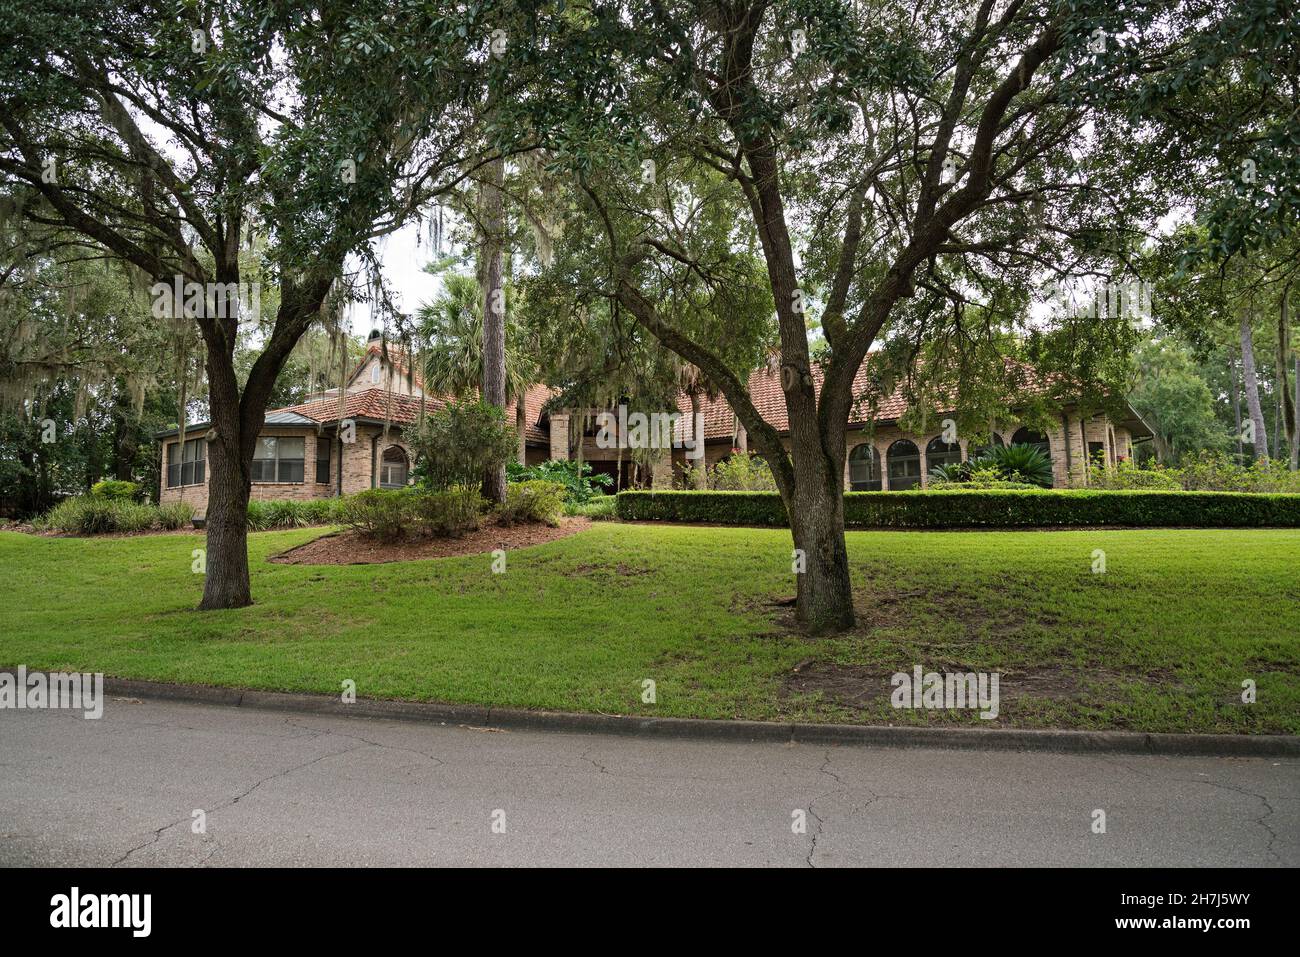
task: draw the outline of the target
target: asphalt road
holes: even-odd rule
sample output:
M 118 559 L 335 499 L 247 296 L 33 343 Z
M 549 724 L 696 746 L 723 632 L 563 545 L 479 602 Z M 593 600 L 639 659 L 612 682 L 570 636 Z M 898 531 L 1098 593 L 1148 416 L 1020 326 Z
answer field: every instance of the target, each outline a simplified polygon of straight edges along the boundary
M 1268 866 L 1300 864 L 1300 761 L 1280 759 L 1068 755 L 730 743 L 494 730 L 361 718 L 307 716 L 187 703 L 109 699 L 101 721 L 57 711 L 0 711 L 0 865 L 105 865 L 727 865 L 758 866 L 929 865 L 1195 865 Z M 1095 810 L 1105 811 L 1106 833 L 1092 833 Z M 194 831 L 194 810 L 205 812 L 206 834 Z

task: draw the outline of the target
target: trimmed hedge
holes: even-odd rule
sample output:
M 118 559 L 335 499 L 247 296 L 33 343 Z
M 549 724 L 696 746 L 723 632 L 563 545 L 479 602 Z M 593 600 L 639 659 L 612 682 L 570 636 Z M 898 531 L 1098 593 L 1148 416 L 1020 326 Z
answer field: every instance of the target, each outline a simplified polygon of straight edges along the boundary
M 850 528 L 935 528 L 1092 526 L 1171 527 L 1300 527 L 1300 494 L 1280 494 L 1138 490 L 976 490 L 942 491 L 852 492 L 845 494 L 845 525 Z M 626 521 L 658 521 L 783 527 L 788 524 L 786 512 L 777 492 L 625 491 L 617 495 L 617 516 Z

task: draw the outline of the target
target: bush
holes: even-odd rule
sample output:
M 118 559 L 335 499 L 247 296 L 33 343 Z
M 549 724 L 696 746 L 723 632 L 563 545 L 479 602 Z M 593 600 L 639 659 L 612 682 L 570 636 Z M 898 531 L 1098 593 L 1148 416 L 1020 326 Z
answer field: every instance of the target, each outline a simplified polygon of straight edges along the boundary
M 505 503 L 500 508 L 499 519 L 502 524 L 508 525 L 526 522 L 543 522 L 553 527 L 558 526 L 565 509 L 565 488 L 561 483 L 535 480 L 507 484 Z
M 1090 488 L 1115 490 L 1124 489 L 1170 489 L 1177 490 L 1183 488 L 1180 474 L 1176 471 L 1157 467 L 1150 469 L 1140 468 L 1129 460 L 1119 461 L 1116 467 L 1109 469 L 1095 464 L 1090 467 L 1088 473 L 1088 484 Z
M 1038 447 L 1026 444 L 1014 444 L 1007 446 L 995 446 L 987 451 L 985 455 L 1002 480 L 1046 488 L 1051 487 L 1053 480 L 1053 471 L 1050 457 Z
M 742 452 L 733 452 L 726 460 L 718 462 L 710 471 L 708 482 L 709 488 L 720 491 L 776 491 L 775 480 L 770 469 L 762 457 Z
M 503 411 L 484 402 L 462 403 L 451 402 L 421 422 L 412 436 L 411 445 L 416 454 L 415 476 L 418 483 L 426 488 L 438 491 L 480 484 L 486 473 L 507 463 L 517 452 L 516 433 L 506 424 Z
M 92 497 L 112 500 L 133 501 L 138 501 L 140 496 L 140 486 L 136 483 L 123 480 L 104 480 L 93 484 L 90 493 Z
M 845 494 L 845 527 L 877 528 L 1109 526 L 1148 527 L 1300 527 L 1300 494 L 1245 494 L 1151 490 L 1113 491 L 1105 490 L 965 489 L 945 491 L 858 492 Z M 787 526 L 787 515 L 778 494 L 761 492 L 629 491 L 618 494 L 617 513 L 623 520 L 693 522 L 767 526 Z
M 410 530 L 413 516 L 408 504 L 409 490 L 375 489 L 364 490 L 344 498 L 339 519 L 343 524 L 365 536 L 387 541 L 395 541 L 404 538 Z
M 439 492 L 415 490 L 404 493 L 406 504 L 410 511 L 410 523 L 425 534 L 458 537 L 478 528 L 481 516 L 487 503 L 477 487 L 460 486 Z
M 1279 460 L 1260 459 L 1243 466 L 1222 453 L 1208 452 L 1193 456 L 1185 456 L 1177 469 L 1168 470 L 1171 475 L 1177 475 L 1184 489 L 1248 492 L 1300 492 L 1300 472 L 1290 472 L 1288 464 Z
M 605 474 L 593 475 L 590 463 L 573 460 L 548 460 L 536 466 L 526 467 L 511 461 L 507 466 L 507 477 L 510 482 L 519 482 L 538 480 L 561 483 L 564 487 L 567 504 L 583 504 L 604 494 L 604 489 L 614 485 L 612 476 Z
M 159 527 L 164 530 L 173 531 L 185 527 L 192 522 L 195 511 L 194 505 L 187 502 L 174 502 L 158 506 L 156 510 Z
M 341 498 L 302 500 L 249 500 L 247 508 L 247 525 L 250 530 L 258 531 L 332 524 L 340 522 Z
M 74 535 L 88 535 L 141 532 L 158 527 L 167 528 L 157 507 L 124 499 L 101 497 L 92 494 L 65 499 L 36 521 L 33 526 L 39 530 L 56 531 Z
M 617 503 L 616 496 L 598 496 L 585 503 L 581 504 L 569 502 L 565 506 L 565 514 L 572 516 L 583 516 L 595 521 L 613 519 L 617 517 L 616 507 Z

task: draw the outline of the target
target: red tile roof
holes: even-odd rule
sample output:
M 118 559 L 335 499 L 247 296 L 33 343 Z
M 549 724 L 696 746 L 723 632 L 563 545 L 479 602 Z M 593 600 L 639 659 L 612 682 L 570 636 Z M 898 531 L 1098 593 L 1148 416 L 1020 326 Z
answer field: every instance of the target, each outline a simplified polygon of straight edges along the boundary
M 897 385 L 889 396 L 880 398 L 873 417 L 870 403 L 863 397 L 869 394 L 872 388 L 870 355 L 859 368 L 853 383 L 854 403 L 850 410 L 849 428 L 872 422 L 895 422 L 909 407 L 901 384 Z M 747 383 L 750 398 L 759 414 L 779 432 L 787 432 L 789 428 L 788 412 L 778 369 L 766 366 L 752 372 Z M 735 434 L 734 413 L 724 397 L 720 395 L 714 400 L 703 394 L 700 400 L 700 410 L 704 417 L 704 432 L 706 439 L 731 437 Z M 1022 382 L 1032 388 L 1042 388 L 1046 386 L 1027 368 L 1021 370 Z M 824 375 L 822 369 L 814 364 L 812 371 L 815 391 L 819 397 Z M 684 393 L 678 397 L 678 409 L 688 418 L 691 408 L 689 398 Z
M 445 407 L 448 397 L 427 396 L 423 399 L 391 393 L 377 386 L 345 394 L 341 409 L 338 395 L 280 409 L 268 410 L 268 416 L 278 412 L 291 412 L 321 423 L 328 423 L 347 418 L 359 418 L 390 422 L 399 426 L 412 424 L 419 416 L 422 405 L 427 414 Z M 540 426 L 541 408 L 554 392 L 548 386 L 534 385 L 525 392 L 525 410 L 527 417 L 526 440 L 544 443 L 549 442 L 549 431 Z M 506 407 L 506 419 L 512 426 L 515 420 L 515 406 L 512 400 Z

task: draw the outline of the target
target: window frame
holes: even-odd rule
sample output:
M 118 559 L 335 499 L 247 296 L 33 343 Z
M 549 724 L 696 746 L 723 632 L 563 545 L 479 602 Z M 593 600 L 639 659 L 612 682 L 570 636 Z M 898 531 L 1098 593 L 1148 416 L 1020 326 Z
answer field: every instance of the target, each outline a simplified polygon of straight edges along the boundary
M 305 436 L 259 435 L 257 440 L 258 446 L 254 454 L 250 479 L 253 484 L 305 484 Z M 281 445 L 285 441 L 301 443 L 301 451 L 297 457 L 283 455 Z M 269 457 L 259 455 L 264 448 L 263 443 L 274 443 L 275 454 Z M 274 463 L 270 478 L 265 477 L 264 471 L 266 467 L 264 463 Z M 287 470 L 288 477 L 284 476 Z
M 166 485 L 167 489 L 189 487 L 206 484 L 206 439 L 202 437 L 190 439 L 178 439 L 167 444 L 167 460 L 164 466 Z M 173 462 L 173 453 L 179 451 L 180 461 Z M 188 481 L 186 481 L 188 467 Z
M 409 483 L 411 464 L 410 457 L 406 450 L 399 445 L 393 444 L 384 449 L 380 456 L 377 478 L 377 484 L 378 488 L 393 489 L 403 488 Z M 387 461 L 388 453 L 394 451 L 402 456 L 402 465 L 403 479 L 400 484 L 385 481 L 385 474 L 391 467 L 396 465 L 395 461 L 391 463 Z
M 316 453 L 315 457 L 316 469 L 315 478 L 316 484 L 330 485 L 331 481 L 331 472 L 333 439 L 323 434 L 318 434 L 316 440 Z M 324 468 L 324 478 L 322 478 L 322 464 Z M 325 453 L 323 459 L 321 453 L 323 449 Z
M 880 466 L 880 457 L 873 443 L 864 441 L 856 445 L 851 449 L 848 457 L 849 467 L 849 485 L 850 491 L 883 491 L 883 476 Z M 865 462 L 870 477 L 863 479 L 854 478 L 854 465 Z M 866 456 L 855 457 L 859 450 L 865 448 L 867 452 Z
M 905 438 L 900 438 L 891 443 L 886 453 L 886 474 L 888 478 L 890 490 L 903 490 L 920 487 L 922 483 L 922 474 L 920 449 L 913 440 Z M 899 475 L 895 475 L 894 464 L 905 465 L 913 460 L 917 471 L 913 475 L 904 470 Z M 895 454 L 895 450 L 904 445 L 910 445 L 914 453 Z M 903 485 L 896 484 L 896 480 L 900 482 L 908 482 Z

